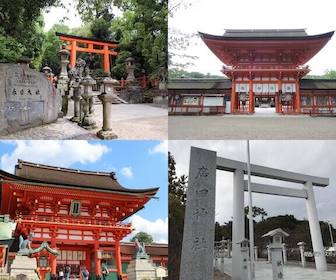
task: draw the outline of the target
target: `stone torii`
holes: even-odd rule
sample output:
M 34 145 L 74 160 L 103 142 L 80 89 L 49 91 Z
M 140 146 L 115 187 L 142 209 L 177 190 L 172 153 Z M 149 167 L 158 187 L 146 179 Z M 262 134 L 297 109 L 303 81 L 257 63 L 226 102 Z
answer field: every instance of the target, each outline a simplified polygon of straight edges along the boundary
M 216 152 L 195 147 L 191 147 L 189 174 L 189 184 L 187 192 L 187 198 L 184 228 L 181 263 L 180 280 L 194 279 L 193 280 L 213 279 L 213 260 L 214 256 L 213 247 L 215 216 L 215 204 L 216 170 L 228 171 L 233 173 L 233 218 L 232 241 L 232 280 L 241 280 L 242 264 L 242 259 L 240 249 L 238 242 L 244 239 L 244 191 L 247 191 L 247 181 L 244 180 L 244 176 L 247 172 L 247 163 L 219 157 Z M 327 266 L 317 212 L 313 187 L 325 187 L 329 185 L 329 179 L 252 164 L 251 165 L 251 175 L 263 178 L 278 180 L 293 183 L 297 183 L 302 185 L 301 189 L 276 186 L 267 184 L 251 183 L 252 192 L 259 193 L 284 196 L 305 199 L 308 219 L 315 260 L 316 269 L 320 271 L 327 271 Z

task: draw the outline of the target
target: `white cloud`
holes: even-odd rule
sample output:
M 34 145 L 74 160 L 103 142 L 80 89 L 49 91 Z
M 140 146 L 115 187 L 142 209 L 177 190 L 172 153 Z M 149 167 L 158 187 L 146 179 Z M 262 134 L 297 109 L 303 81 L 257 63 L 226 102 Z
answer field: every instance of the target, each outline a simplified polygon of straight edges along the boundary
M 159 243 L 168 243 L 168 217 L 163 220 L 164 219 L 158 219 L 154 221 L 151 221 L 147 220 L 140 216 L 135 214 L 130 219 L 130 221 L 135 229 L 132 234 L 127 237 L 127 240 L 130 240 L 133 236 L 139 232 L 145 232 L 153 237 L 154 242 Z
M 121 169 L 121 174 L 127 178 L 130 179 L 132 179 L 134 175 L 132 169 L 132 167 L 125 167 Z
M 155 154 L 160 153 L 166 156 L 167 156 L 168 150 L 168 140 L 165 140 L 161 142 L 152 148 L 149 149 L 149 153 L 151 154 Z
M 20 159 L 36 163 L 47 164 L 63 167 L 68 167 L 77 162 L 83 164 L 96 162 L 106 153 L 111 150 L 105 145 L 95 143 L 93 144 L 83 140 L 73 141 L 63 141 L 45 140 L 41 141 L 37 140 L 32 141 L 18 140 L 17 141 L 11 142 L 16 146 L 11 153 L 7 153 L 1 156 L 0 165 L 1 163 L 1 169 L 9 172 L 13 172 L 18 159 Z
M 335 141 L 261 141 L 250 141 L 251 149 L 251 162 L 257 164 L 310 175 L 330 178 L 330 184 L 327 188 L 315 187 L 314 189 L 317 206 L 318 214 L 320 220 L 329 220 L 336 224 L 335 212 L 336 201 L 329 198 L 336 196 L 336 175 L 335 171 L 336 167 L 336 158 Z M 218 156 L 246 162 L 246 141 L 169 141 L 169 149 L 176 161 L 176 168 L 178 175 L 188 175 L 189 165 L 190 147 L 194 146 L 216 151 Z M 301 199 L 267 195 L 253 193 L 253 204 L 263 208 L 268 212 L 269 216 L 292 214 L 296 217 L 301 219 L 307 216 L 305 205 L 305 201 Z M 232 173 L 218 170 L 216 174 L 216 220 L 222 223 L 231 220 L 233 212 L 233 177 Z M 277 181 L 273 183 L 278 186 L 297 187 L 302 187 L 297 184 L 293 184 Z M 253 176 L 252 180 L 256 182 L 265 183 L 272 183 L 263 179 L 259 179 Z M 247 203 L 247 196 L 245 196 L 245 203 Z

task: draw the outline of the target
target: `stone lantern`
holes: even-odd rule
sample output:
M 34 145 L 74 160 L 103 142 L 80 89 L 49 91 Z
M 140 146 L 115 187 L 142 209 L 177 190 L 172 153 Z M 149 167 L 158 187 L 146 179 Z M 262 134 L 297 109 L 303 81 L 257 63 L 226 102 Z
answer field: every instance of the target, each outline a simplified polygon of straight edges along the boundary
M 58 52 L 61 62 L 61 72 L 58 79 L 57 88 L 60 90 L 62 99 L 62 108 L 60 114 L 62 117 L 67 115 L 68 109 L 69 88 L 68 84 L 69 80 L 67 69 L 67 65 L 69 64 L 69 60 L 68 60 L 70 52 L 69 51 L 65 49 L 65 45 L 62 45 L 62 49 Z
M 297 245 L 299 246 L 300 254 L 301 261 L 303 269 L 305 266 L 306 268 L 306 261 L 304 253 L 306 243 L 305 245 L 305 242 L 298 242 Z
M 241 254 L 242 260 L 241 276 L 241 280 L 248 280 L 249 278 L 250 273 L 251 274 L 250 268 L 249 245 L 249 240 L 245 239 L 241 240 L 243 241 L 236 243 L 240 245 Z
M 89 75 L 89 71 L 87 68 L 87 74 L 85 78 L 80 82 L 83 87 L 82 99 L 80 100 L 81 108 L 81 114 L 82 118 L 78 125 L 80 125 L 86 129 L 92 129 L 96 128 L 96 123 L 94 119 L 93 115 L 90 109 L 90 101 L 95 95 L 93 92 L 92 88 L 96 83 L 96 81 Z
M 103 125 L 101 130 L 97 132 L 97 136 L 102 139 L 113 139 L 117 138 L 117 135 L 113 133 L 112 128 L 112 103 L 115 96 L 115 86 L 119 86 L 119 82 L 109 77 L 107 77 L 103 79 L 102 93 L 98 96 L 101 101 L 103 105 Z
M 62 47 L 60 51 L 58 52 L 61 62 L 61 72 L 59 76 L 59 79 L 68 79 L 67 66 L 69 63 L 69 57 L 70 53 L 65 47 L 65 45 L 62 45 Z
M 262 237 L 270 237 L 272 238 L 272 242 L 269 246 L 271 253 L 272 264 L 273 276 L 273 280 L 277 280 L 284 279 L 283 266 L 283 259 L 282 255 L 283 245 L 282 246 L 284 237 L 288 237 L 290 235 L 284 231 L 280 228 L 276 229 L 271 231 L 263 235 Z
M 127 57 L 125 61 L 126 67 L 127 76 L 126 80 L 127 84 L 128 82 L 132 84 L 136 82 L 136 79 L 134 74 L 135 66 L 135 59 L 131 57 Z

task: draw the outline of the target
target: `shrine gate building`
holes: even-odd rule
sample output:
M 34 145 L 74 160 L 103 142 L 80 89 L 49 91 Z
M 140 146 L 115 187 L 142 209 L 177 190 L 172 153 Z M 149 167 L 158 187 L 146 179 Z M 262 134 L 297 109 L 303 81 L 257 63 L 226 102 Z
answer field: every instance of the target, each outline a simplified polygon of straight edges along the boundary
M 233 30 L 229 29 L 221 36 L 199 33 L 201 38 L 207 46 L 224 64 L 222 71 L 229 79 L 179 79 L 171 80 L 168 86 L 169 90 L 169 114 L 222 114 L 226 113 L 251 114 L 255 113 L 255 107 L 266 105 L 275 107 L 275 113 L 292 114 L 308 113 L 313 114 L 336 114 L 336 80 L 329 80 L 304 78 L 310 71 L 306 63 L 324 47 L 331 38 L 334 32 L 317 35 L 308 35 L 304 29 L 268 30 Z
M 158 188 L 140 189 L 127 189 L 120 185 L 114 172 L 110 173 L 86 171 L 42 165 L 19 160 L 15 168 L 15 175 L 0 170 L 1 186 L 1 214 L 9 214 L 11 219 L 17 221 L 16 236 L 32 234 L 32 248 L 38 247 L 42 242 L 47 241 L 52 249 L 56 249 L 60 254 L 56 257 L 50 255 L 43 263 L 38 259 L 39 270 L 44 266 L 49 266 L 50 275 L 57 275 L 58 270 L 66 265 L 71 266 L 72 274 L 79 275 L 80 267 L 85 266 L 93 277 L 98 279 L 102 277 L 101 261 L 108 263 L 113 280 L 122 275 L 122 279 L 127 279 L 126 270 L 127 264 L 131 259 L 130 252 L 135 252 L 131 244 L 121 245 L 121 240 L 133 231 L 132 225 L 123 221 L 143 208 L 146 203 L 157 193 Z M 155 254 L 153 261 L 165 267 L 167 260 L 162 246 L 152 250 Z

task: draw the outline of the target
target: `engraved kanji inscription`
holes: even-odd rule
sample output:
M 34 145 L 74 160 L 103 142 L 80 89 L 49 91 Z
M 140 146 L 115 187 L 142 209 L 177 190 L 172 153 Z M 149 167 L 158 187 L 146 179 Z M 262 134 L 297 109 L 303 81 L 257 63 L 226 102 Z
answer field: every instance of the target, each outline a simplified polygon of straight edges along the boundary
M 196 208 L 194 211 L 193 215 L 196 219 L 197 221 L 201 220 L 199 219 L 205 217 L 208 215 L 208 211 L 204 208 Z

